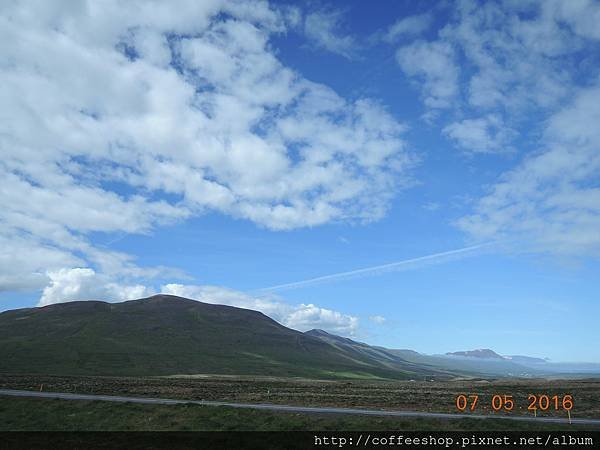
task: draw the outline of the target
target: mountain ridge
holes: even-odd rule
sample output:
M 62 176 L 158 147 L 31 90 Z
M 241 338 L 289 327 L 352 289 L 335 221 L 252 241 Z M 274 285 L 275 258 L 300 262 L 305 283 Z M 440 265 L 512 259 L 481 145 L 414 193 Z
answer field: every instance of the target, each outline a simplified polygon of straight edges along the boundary
M 97 301 L 75 301 L 34 308 L 26 308 L 0 313 L 0 371 L 11 372 L 86 375 L 160 375 L 209 373 L 288 376 L 404 379 L 416 376 L 445 376 L 444 371 L 423 368 L 398 358 L 382 359 L 366 345 L 361 350 L 353 346 L 360 344 L 331 334 L 329 341 L 287 328 L 260 312 L 231 306 L 211 304 L 169 295 L 157 295 L 146 298 L 116 303 Z
M 112 304 L 96 300 L 75 301 L 31 308 L 23 308 L 0 313 L 0 372 L 69 375 L 112 375 L 137 376 L 199 374 L 264 375 L 285 377 L 394 379 L 444 379 L 469 376 L 482 377 L 529 377 L 565 373 L 600 374 L 600 364 L 589 363 L 573 364 L 550 363 L 538 358 L 519 356 L 504 358 L 488 348 L 445 355 L 428 355 L 405 349 L 391 349 L 367 344 L 316 329 L 304 333 L 286 327 L 260 312 L 226 305 L 212 304 L 170 295 L 160 295 Z M 482 355 L 495 354 L 494 358 L 461 356 L 470 352 Z

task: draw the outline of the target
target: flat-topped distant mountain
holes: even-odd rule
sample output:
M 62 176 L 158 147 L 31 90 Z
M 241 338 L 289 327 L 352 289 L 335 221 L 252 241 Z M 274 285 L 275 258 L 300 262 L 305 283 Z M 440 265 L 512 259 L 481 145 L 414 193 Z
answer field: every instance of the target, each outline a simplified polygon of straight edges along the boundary
M 497 353 L 490 349 L 477 349 L 475 350 L 464 351 L 450 352 L 446 353 L 446 355 L 451 356 L 456 356 L 477 358 L 492 359 L 506 359 Z

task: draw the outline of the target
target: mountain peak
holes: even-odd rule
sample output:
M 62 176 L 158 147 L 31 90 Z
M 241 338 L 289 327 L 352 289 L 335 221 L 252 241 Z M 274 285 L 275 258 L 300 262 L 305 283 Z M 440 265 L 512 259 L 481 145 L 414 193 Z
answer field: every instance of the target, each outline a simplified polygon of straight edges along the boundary
M 477 349 L 473 350 L 461 351 L 453 352 L 449 352 L 445 355 L 452 356 L 471 357 L 475 358 L 492 359 L 506 359 L 497 353 L 490 349 Z
M 165 294 L 159 293 L 160 294 L 155 294 L 148 297 L 143 298 L 135 300 L 130 300 L 137 302 L 152 302 L 156 303 L 169 302 L 195 302 L 202 303 L 195 300 L 169 294 Z
M 325 330 L 319 329 L 313 329 L 306 331 L 304 334 L 312 336 L 335 336 L 330 333 L 326 332 Z

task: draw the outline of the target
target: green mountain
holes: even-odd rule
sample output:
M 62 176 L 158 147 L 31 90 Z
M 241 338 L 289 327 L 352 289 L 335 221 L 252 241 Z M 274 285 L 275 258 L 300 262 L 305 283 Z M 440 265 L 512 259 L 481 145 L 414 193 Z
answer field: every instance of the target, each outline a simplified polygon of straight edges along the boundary
M 221 305 L 208 304 L 173 296 L 158 295 L 149 298 L 118 303 L 94 301 L 69 302 L 42 307 L 8 311 L 0 314 L 0 372 L 75 375 L 158 375 L 210 373 L 215 374 L 243 374 L 332 378 L 385 378 L 400 379 L 421 376 L 445 376 L 444 370 L 430 369 L 368 346 L 356 348 L 349 339 L 346 345 L 313 333 L 303 333 L 284 327 L 260 312 Z

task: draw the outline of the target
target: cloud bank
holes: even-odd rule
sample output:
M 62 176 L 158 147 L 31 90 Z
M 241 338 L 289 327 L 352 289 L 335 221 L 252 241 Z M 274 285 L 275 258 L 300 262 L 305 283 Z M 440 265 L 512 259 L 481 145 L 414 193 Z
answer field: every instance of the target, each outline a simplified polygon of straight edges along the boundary
M 1 54 L 0 75 L 0 225 L 0 291 L 51 289 L 68 270 L 80 267 L 111 278 L 147 278 L 164 273 L 164 268 L 139 267 L 132 256 L 95 246 L 89 236 L 95 233 L 151 233 L 155 228 L 214 211 L 278 231 L 342 221 L 367 222 L 382 218 L 397 190 L 405 184 L 415 159 L 406 151 L 403 136 L 406 127 L 393 118 L 379 102 L 365 97 L 348 101 L 326 86 L 312 82 L 280 62 L 270 43 L 271 37 L 286 31 L 290 12 L 271 7 L 267 2 L 205 1 L 182 1 L 168 3 L 142 1 L 5 3 L 0 7 Z M 79 272 L 78 284 L 88 272 Z
M 556 0 L 534 2 L 462 0 L 447 6 L 447 23 L 438 24 L 437 38 L 427 41 L 417 37 L 398 46 L 396 56 L 400 70 L 419 88 L 425 109 L 424 117 L 440 127 L 442 134 L 460 151 L 472 158 L 481 154 L 514 157 L 514 168 L 502 172 L 491 186 L 484 187 L 482 195 L 474 201 L 472 210 L 454 223 L 469 236 L 486 241 L 499 239 L 514 242 L 513 250 L 577 257 L 600 255 L 600 197 L 598 193 L 598 174 L 600 170 L 600 136 L 597 131 L 600 114 L 600 74 L 597 69 L 599 31 L 592 23 L 600 18 L 600 3 L 586 0 L 567 2 Z

